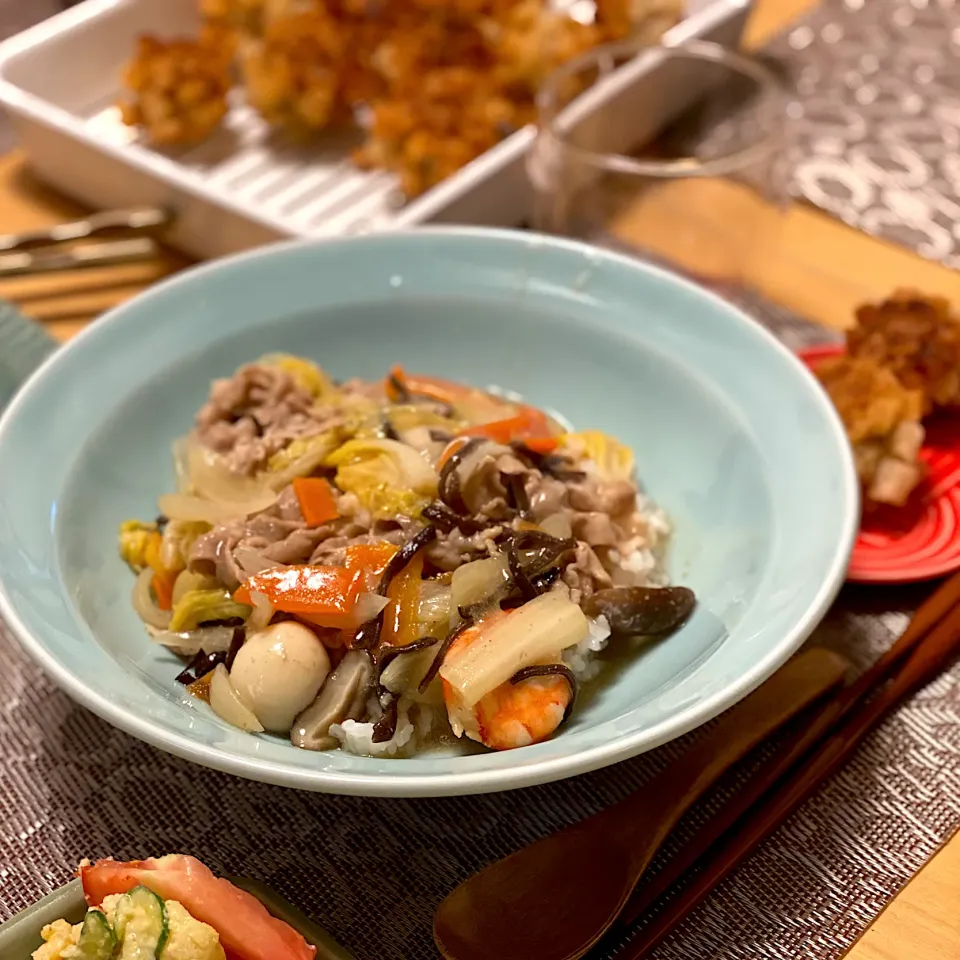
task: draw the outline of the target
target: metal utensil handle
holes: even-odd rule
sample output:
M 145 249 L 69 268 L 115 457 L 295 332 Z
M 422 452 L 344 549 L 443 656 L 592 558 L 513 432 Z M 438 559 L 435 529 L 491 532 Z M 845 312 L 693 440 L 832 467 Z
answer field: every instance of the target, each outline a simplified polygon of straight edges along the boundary
M 99 243 L 94 245 L 78 247 L 67 251 L 33 252 L 12 253 L 0 255 L 0 278 L 5 278 L 44 273 L 110 266 L 145 260 L 157 254 L 159 248 L 152 239 L 144 237 L 135 239 Z
M 0 253 L 22 251 L 72 242 L 93 237 L 114 236 L 135 236 L 155 233 L 171 223 L 174 215 L 163 208 L 145 207 L 100 212 L 79 220 L 64 223 L 51 227 L 0 236 Z

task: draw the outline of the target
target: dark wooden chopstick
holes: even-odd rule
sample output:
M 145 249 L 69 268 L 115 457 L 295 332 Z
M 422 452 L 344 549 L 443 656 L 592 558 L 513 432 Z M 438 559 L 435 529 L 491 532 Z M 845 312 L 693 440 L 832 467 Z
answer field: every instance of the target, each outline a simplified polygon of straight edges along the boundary
M 803 729 L 798 730 L 781 745 L 777 754 L 713 817 L 683 846 L 659 874 L 649 882 L 641 885 L 628 902 L 620 918 L 620 924 L 632 924 L 695 865 L 701 866 L 704 855 L 721 837 L 725 836 L 738 820 L 778 783 L 866 696 L 886 682 L 925 637 L 960 601 L 960 573 L 946 582 L 921 606 L 900 638 L 863 674 L 819 709 Z
M 623 960 L 641 960 L 711 889 L 728 876 L 753 849 L 778 827 L 828 778 L 848 760 L 865 736 L 905 698 L 934 678 L 960 650 L 960 573 L 942 585 L 920 609 L 903 635 L 872 667 L 828 704 L 812 721 L 808 729 L 798 731 L 779 756 L 744 793 L 731 801 L 732 806 L 697 834 L 656 882 L 637 891 L 621 918 L 631 923 L 695 863 L 701 869 L 684 888 L 622 952 Z

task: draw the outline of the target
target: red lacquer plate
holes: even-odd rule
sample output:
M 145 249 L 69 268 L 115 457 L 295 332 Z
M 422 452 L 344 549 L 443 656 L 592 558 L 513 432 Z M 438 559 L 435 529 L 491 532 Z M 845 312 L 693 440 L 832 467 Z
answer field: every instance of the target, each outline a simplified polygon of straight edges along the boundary
M 864 515 L 847 574 L 848 581 L 869 583 L 904 583 L 936 578 L 960 568 L 960 416 L 936 416 L 925 423 L 926 439 L 920 457 L 927 467 L 928 474 L 903 508 L 874 508 Z M 843 345 L 827 345 L 801 351 L 799 357 L 812 368 L 818 361 L 843 352 Z

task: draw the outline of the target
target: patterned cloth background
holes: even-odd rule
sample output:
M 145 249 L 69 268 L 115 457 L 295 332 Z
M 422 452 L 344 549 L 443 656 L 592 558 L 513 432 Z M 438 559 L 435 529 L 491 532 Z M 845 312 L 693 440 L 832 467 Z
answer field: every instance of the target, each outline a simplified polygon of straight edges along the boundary
M 953 268 L 960 267 L 960 4 L 955 0 L 827 0 L 784 34 L 766 51 L 780 58 L 792 72 L 798 96 L 789 119 L 797 140 L 796 194 L 853 226 L 902 245 Z

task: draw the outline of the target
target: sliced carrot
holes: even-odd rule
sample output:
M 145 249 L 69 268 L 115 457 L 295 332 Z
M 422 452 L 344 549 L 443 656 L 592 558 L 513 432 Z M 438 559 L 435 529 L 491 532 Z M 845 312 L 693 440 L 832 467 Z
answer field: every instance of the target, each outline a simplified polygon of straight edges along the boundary
M 187 691 L 193 696 L 205 702 L 209 702 L 209 691 L 214 671 L 211 670 L 187 686 Z
M 554 452 L 558 447 L 560 443 L 559 437 L 534 437 L 532 438 L 523 438 L 522 442 L 527 447 L 534 452 L 542 455 L 546 455 Z
M 405 646 L 419 638 L 419 609 L 421 582 L 423 567 L 423 555 L 418 553 L 410 562 L 391 582 L 388 588 L 387 596 L 391 603 L 384 611 L 383 627 L 381 633 L 381 640 L 384 645 Z
M 162 543 L 162 536 L 157 530 L 149 535 L 145 552 L 146 563 L 153 571 L 151 585 L 159 610 L 171 610 L 173 587 L 179 573 L 179 569 L 169 570 L 163 565 L 161 557 Z
M 305 521 L 309 527 L 318 527 L 339 518 L 339 513 L 335 497 L 330 484 L 326 479 L 314 477 L 298 477 L 293 480 L 293 488 Z
M 555 449 L 559 442 L 546 415 L 533 407 L 521 406 L 515 416 L 468 428 L 459 434 L 464 437 L 483 437 L 502 444 L 508 444 L 514 441 L 520 441 L 537 452 L 548 453 Z
M 503 444 L 507 444 L 519 436 L 527 425 L 527 419 L 521 415 L 468 428 L 462 431 L 460 436 L 469 437 L 482 437 Z
M 408 375 L 400 365 L 395 365 L 391 370 L 385 385 L 388 398 L 395 401 L 401 397 L 401 391 L 397 389 L 397 385 L 409 393 L 454 405 L 468 393 L 470 388 L 444 379 L 418 375 Z
M 336 627 L 337 633 L 331 635 L 335 644 L 340 642 L 341 637 L 348 636 L 352 637 L 356 634 L 359 624 L 354 623 L 349 614 L 339 615 L 300 612 L 296 614 L 297 619 L 314 626 L 325 628 Z M 351 626 L 345 626 L 348 622 Z
M 527 423 L 524 429 L 525 435 L 530 439 L 555 438 L 555 428 L 545 413 L 537 408 L 522 404 L 518 408 L 518 414 L 526 419 Z
M 180 571 L 163 571 L 154 573 L 151 582 L 151 586 L 159 609 L 167 611 L 173 608 L 173 588 Z
M 349 628 L 353 626 L 352 613 L 364 585 L 362 572 L 335 566 L 304 565 L 264 570 L 250 578 L 238 588 L 234 595 L 235 602 L 251 604 L 251 590 L 264 594 L 275 610 L 293 613 L 319 626 L 334 628 Z
M 354 544 L 347 547 L 345 563 L 346 569 L 355 572 L 363 572 L 366 589 L 373 591 L 377 588 L 380 578 L 392 558 L 398 551 L 399 547 L 385 541 L 370 543 Z

